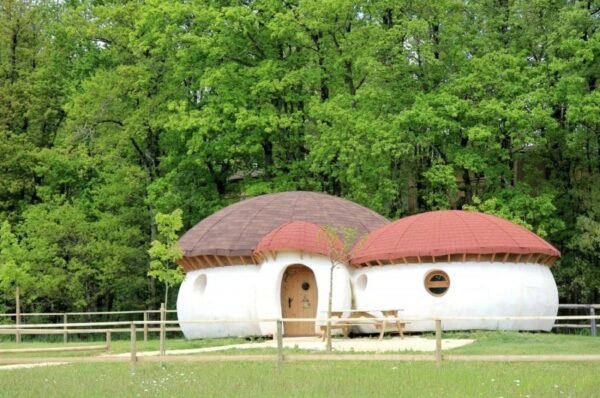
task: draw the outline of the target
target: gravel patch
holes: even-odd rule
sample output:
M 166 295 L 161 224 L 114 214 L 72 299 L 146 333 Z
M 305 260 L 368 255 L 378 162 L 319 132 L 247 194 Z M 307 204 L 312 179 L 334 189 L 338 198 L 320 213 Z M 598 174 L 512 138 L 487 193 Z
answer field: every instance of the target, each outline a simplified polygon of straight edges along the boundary
M 342 338 L 334 338 L 332 342 L 333 351 L 348 352 L 400 352 L 404 351 L 411 352 L 431 352 L 435 351 L 435 340 L 424 338 L 417 336 L 410 336 L 402 339 L 398 337 L 388 338 L 381 340 L 370 338 L 354 338 L 350 339 Z M 278 343 L 274 340 L 270 340 L 258 343 L 248 343 L 192 349 L 167 350 L 166 355 L 184 355 L 198 353 L 215 352 L 232 349 L 276 348 Z M 283 339 L 283 344 L 284 348 L 293 348 L 310 350 L 315 351 L 324 351 L 326 348 L 326 343 L 322 341 L 320 337 L 293 337 Z M 467 345 L 473 343 L 475 339 L 442 339 L 442 345 L 443 349 L 451 349 Z M 159 355 L 159 351 L 149 351 L 145 352 L 138 352 L 138 356 L 155 356 Z M 131 355 L 128 353 L 122 353 L 120 354 L 103 354 L 124 357 Z

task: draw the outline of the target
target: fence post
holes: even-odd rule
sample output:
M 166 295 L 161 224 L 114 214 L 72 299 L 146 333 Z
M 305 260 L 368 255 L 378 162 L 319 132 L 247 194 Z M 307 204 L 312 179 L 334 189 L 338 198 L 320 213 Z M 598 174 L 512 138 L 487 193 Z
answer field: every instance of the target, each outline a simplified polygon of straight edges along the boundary
M 441 320 L 437 319 L 435 321 L 435 325 L 436 347 L 435 354 L 436 366 L 438 367 L 440 366 L 442 359 L 442 340 L 441 342 L 442 335 Z
M 166 336 L 165 325 L 166 316 L 165 307 L 164 303 L 161 303 L 160 312 L 160 319 L 161 323 L 160 324 L 160 356 L 164 356 L 165 354 L 165 340 Z
M 63 313 L 63 321 L 64 327 L 63 340 L 65 344 L 67 343 L 68 339 L 67 327 L 68 319 L 68 315 L 65 313 Z
M 130 329 L 131 347 L 131 354 L 130 358 L 131 366 L 131 372 L 135 374 L 136 368 L 137 355 L 136 348 L 136 328 L 135 323 L 132 322 L 131 325 Z
M 148 340 L 148 312 L 144 310 L 143 317 L 144 324 L 143 329 L 143 334 L 144 342 L 147 342 Z
M 282 331 L 282 321 L 283 320 L 279 319 L 276 321 L 276 325 L 277 353 L 277 370 L 280 371 L 282 370 L 283 360 L 283 352 Z
M 597 332 L 596 319 L 592 318 L 593 319 L 590 319 L 591 332 L 591 336 L 596 336 L 597 334 Z M 593 306 L 590 306 L 590 316 L 595 316 L 595 310 Z
M 106 332 L 106 351 L 109 352 L 111 351 L 111 345 L 112 341 L 111 332 L 112 331 L 108 330 Z
M 21 341 L 21 335 L 19 330 L 21 322 L 20 298 L 20 289 L 17 285 L 15 294 L 16 304 L 16 310 L 15 325 L 16 323 L 15 339 L 16 343 L 20 343 Z

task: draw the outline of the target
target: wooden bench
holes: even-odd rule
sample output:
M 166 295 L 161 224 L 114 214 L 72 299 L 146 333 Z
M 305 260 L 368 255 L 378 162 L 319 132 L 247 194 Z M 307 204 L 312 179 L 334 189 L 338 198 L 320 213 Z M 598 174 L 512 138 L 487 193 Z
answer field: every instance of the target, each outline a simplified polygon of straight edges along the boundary
M 332 320 L 331 327 L 337 329 L 342 329 L 343 336 L 348 337 L 348 333 L 350 326 L 361 325 L 374 325 L 380 333 L 379 339 L 381 340 L 384 335 L 387 324 L 395 324 L 397 330 L 401 338 L 404 338 L 404 330 L 406 322 L 403 322 L 396 319 L 388 321 L 379 316 L 373 315 L 372 312 L 381 312 L 384 318 L 392 317 L 397 318 L 398 312 L 403 310 L 401 309 L 394 309 L 392 310 L 355 310 L 333 311 L 331 313 L 331 318 L 340 318 L 336 320 Z M 323 341 L 326 337 L 327 325 L 320 325 Z M 349 318 L 343 318 L 344 313 L 349 313 L 351 314 Z

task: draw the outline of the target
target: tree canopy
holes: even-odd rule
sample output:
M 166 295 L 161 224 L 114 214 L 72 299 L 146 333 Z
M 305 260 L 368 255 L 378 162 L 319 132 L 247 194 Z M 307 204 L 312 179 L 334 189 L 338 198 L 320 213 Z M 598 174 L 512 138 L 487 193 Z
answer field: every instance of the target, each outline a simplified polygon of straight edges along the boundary
M 162 239 L 155 217 L 181 208 L 182 230 L 245 196 L 288 190 L 321 191 L 353 200 L 392 219 L 432 209 L 467 208 L 498 214 L 535 231 L 560 249 L 564 257 L 553 267 L 562 302 L 598 302 L 600 295 L 600 4 L 599 0 L 443 0 L 437 1 L 263 0 L 117 1 L 109 0 L 0 0 L 0 308 L 13 307 L 8 289 L 22 279 L 26 310 L 117 310 L 158 305 L 166 289 L 148 276 L 153 270 L 148 252 L 151 242 Z

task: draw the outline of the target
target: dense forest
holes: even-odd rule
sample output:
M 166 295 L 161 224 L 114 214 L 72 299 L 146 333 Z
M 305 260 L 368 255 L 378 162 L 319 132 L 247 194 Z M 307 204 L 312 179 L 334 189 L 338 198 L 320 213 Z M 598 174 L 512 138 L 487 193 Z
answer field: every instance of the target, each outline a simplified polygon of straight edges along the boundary
M 114 1 L 0 0 L 0 312 L 13 311 L 15 285 L 21 286 L 23 311 L 115 310 L 156 307 L 164 293 L 162 284 L 148 276 L 150 243 L 158 236 L 155 215 L 182 209 L 184 230 L 218 209 L 249 196 L 285 190 L 321 191 L 353 200 L 393 219 L 430 209 L 467 208 L 501 215 L 537 232 L 561 250 L 563 257 L 553 268 L 562 302 L 599 302 L 600 293 L 600 1 L 548 0 L 369 0 L 256 0 Z

